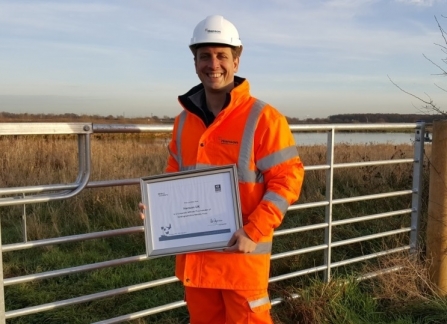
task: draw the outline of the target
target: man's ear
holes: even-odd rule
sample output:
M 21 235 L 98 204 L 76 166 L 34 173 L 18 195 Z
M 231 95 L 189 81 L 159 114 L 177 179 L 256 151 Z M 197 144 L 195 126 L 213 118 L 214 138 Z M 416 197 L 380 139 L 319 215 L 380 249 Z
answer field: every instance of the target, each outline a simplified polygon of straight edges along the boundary
M 234 72 L 237 73 L 239 65 L 240 59 L 240 57 L 238 57 L 234 59 Z
M 196 74 L 198 74 L 197 67 L 197 61 L 196 57 L 193 58 L 194 62 L 194 66 Z

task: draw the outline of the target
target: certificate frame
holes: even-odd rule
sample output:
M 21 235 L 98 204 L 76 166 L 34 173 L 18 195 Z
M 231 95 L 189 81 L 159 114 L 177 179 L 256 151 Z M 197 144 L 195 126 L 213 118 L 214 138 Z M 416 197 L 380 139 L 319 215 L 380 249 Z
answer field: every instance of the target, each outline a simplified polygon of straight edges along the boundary
M 144 225 L 146 253 L 149 258 L 154 257 L 209 250 L 217 250 L 225 248 L 233 233 L 242 227 L 242 216 L 236 164 L 220 166 L 144 177 L 140 178 L 142 201 L 146 207 L 144 211 Z

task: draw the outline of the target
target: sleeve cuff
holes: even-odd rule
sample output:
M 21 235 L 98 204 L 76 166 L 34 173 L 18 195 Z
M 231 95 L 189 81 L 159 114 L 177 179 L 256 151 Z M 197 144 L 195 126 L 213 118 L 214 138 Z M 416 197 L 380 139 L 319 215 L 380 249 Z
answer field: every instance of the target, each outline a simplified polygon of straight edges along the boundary
M 263 235 L 262 234 L 253 223 L 249 223 L 245 225 L 244 224 L 243 228 L 245 232 L 249 237 L 250 239 L 256 243 L 258 243 Z

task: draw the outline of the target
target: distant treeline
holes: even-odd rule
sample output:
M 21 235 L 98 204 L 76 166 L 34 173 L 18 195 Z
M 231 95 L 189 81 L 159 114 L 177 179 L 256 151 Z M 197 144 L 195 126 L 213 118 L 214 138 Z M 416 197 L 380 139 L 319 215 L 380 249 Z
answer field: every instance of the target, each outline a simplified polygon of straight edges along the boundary
M 414 123 L 418 121 L 422 121 L 428 123 L 432 123 L 435 119 L 440 119 L 443 117 L 440 115 L 426 114 L 397 114 L 393 113 L 389 114 L 371 114 L 343 114 L 333 115 L 328 117 L 330 123 L 347 123 L 351 122 L 360 123 Z
M 57 114 L 38 114 L 18 113 L 0 112 L 0 122 L 82 122 L 103 123 L 114 124 L 112 123 L 141 124 L 173 123 L 174 118 L 167 116 L 160 117 L 153 115 L 149 117 L 136 117 L 114 116 L 110 115 L 106 116 L 94 115 L 78 115 L 73 113 Z M 431 123 L 435 120 L 442 119 L 442 115 L 418 114 L 395 114 L 366 113 L 364 114 L 340 114 L 328 116 L 327 118 L 312 118 L 302 119 L 294 117 L 286 117 L 290 124 L 303 124 L 307 123 L 316 124 L 357 123 L 414 123 L 418 121 L 423 121 L 427 123 Z
M 0 122 L 85 122 L 115 124 L 144 124 L 173 123 L 174 119 L 167 116 L 160 117 L 156 116 L 144 117 L 127 117 L 119 115 L 117 116 L 110 115 L 106 116 L 96 115 L 88 115 L 84 114 L 80 115 L 74 113 L 56 114 L 40 114 L 18 113 L 0 112 Z
M 346 123 L 414 123 L 418 121 L 422 121 L 427 123 L 431 123 L 435 120 L 442 119 L 442 115 L 422 114 L 401 114 L 393 113 L 389 114 L 373 113 L 367 113 L 363 114 L 340 114 L 328 116 L 327 118 L 319 118 L 311 119 L 313 118 L 303 119 L 287 117 L 289 124 L 300 124 L 307 123 L 318 124 L 322 124 L 329 123 L 327 124 Z

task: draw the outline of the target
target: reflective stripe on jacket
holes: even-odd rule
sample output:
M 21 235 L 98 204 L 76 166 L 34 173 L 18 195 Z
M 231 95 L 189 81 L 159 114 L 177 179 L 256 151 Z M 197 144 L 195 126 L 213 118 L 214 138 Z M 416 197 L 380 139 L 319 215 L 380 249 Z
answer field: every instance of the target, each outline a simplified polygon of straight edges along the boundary
M 172 140 L 169 146 L 170 155 L 166 172 L 175 172 L 199 168 L 233 164 L 237 165 L 244 231 L 257 245 L 256 251 L 248 254 L 208 251 L 178 255 L 176 259 L 176 276 L 187 286 L 207 288 L 234 289 L 262 289 L 267 287 L 268 283 L 273 230 L 280 225 L 289 205 L 298 199 L 303 180 L 304 172 L 303 166 L 298 155 L 294 140 L 285 117 L 269 105 L 250 96 L 248 80 L 235 77 L 241 82 L 229 93 L 228 104 L 208 127 L 198 115 L 200 108 L 196 106 L 198 96 L 203 96 L 203 87 L 199 85 L 183 96 L 179 96 L 179 101 L 185 109 L 175 120 Z

